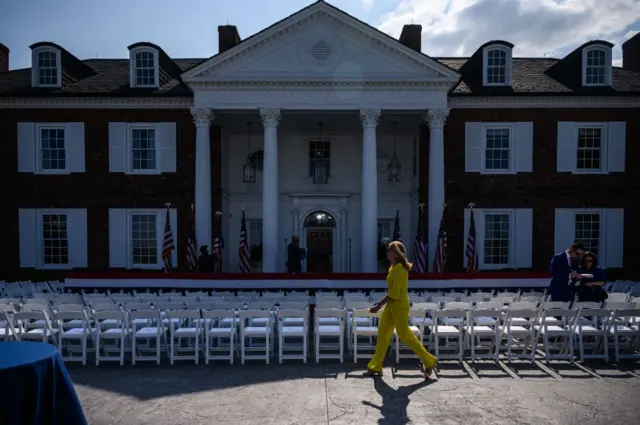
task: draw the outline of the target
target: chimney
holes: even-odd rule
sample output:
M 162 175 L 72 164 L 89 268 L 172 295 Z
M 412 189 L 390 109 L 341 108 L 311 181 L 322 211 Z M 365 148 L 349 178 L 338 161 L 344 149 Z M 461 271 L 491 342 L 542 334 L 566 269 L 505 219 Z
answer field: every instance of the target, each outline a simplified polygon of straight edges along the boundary
M 639 32 L 622 44 L 623 57 L 623 61 L 622 68 L 630 70 L 640 72 L 640 32 Z
M 417 24 L 408 24 L 403 27 L 399 40 L 403 44 L 408 47 L 418 52 L 421 52 L 421 38 L 422 26 Z
M 218 26 L 219 40 L 219 53 L 223 53 L 236 45 L 240 43 L 241 40 L 236 26 L 230 25 L 223 26 Z
M 9 55 L 10 51 L 8 47 L 7 47 L 1 43 L 0 44 L 0 73 L 3 72 L 7 72 L 9 69 Z

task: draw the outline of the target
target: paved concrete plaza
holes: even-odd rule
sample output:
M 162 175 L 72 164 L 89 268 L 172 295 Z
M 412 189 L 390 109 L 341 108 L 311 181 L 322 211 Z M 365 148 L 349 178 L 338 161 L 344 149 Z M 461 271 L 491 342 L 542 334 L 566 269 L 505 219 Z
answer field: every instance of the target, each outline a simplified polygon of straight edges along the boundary
M 560 362 L 530 364 L 525 362 L 511 364 L 478 363 L 472 367 L 469 363 L 442 362 L 436 379 L 424 381 L 417 372 L 417 363 L 405 359 L 398 367 L 387 367 L 383 378 L 363 378 L 360 373 L 365 364 L 314 363 L 306 365 L 296 362 L 266 365 L 258 363 L 229 365 L 221 363 L 205 365 L 182 364 L 170 365 L 141 364 L 134 367 L 105 364 L 100 367 L 69 365 L 70 373 L 91 425 L 211 425 L 326 424 L 445 425 L 558 424 L 563 425 L 640 424 L 640 363 L 627 363 L 622 368 L 595 362 L 588 367 Z

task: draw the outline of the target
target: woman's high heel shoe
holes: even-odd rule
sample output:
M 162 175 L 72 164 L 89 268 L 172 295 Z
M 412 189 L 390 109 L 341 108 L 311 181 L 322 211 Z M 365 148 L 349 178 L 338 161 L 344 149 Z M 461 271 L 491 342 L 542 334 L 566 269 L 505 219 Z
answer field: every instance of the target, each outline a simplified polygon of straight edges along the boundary
M 434 363 L 434 366 L 427 368 L 422 362 L 420 365 L 420 369 L 422 373 L 425 380 L 430 378 L 434 370 L 436 365 Z
M 363 376 L 368 377 L 382 376 L 383 374 L 383 372 L 381 371 L 377 372 L 370 369 L 367 369 L 364 373 L 363 371 Z

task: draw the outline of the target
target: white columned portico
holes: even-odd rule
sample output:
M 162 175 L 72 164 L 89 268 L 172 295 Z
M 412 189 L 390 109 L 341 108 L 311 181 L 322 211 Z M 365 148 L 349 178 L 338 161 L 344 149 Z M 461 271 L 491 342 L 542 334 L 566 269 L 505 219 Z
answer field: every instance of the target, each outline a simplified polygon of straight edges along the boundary
M 378 249 L 377 245 L 378 209 L 378 183 L 377 160 L 377 125 L 381 114 L 381 110 L 360 110 L 360 116 L 363 128 L 362 171 L 362 261 L 361 273 L 372 273 L 377 271 L 377 255 Z
M 210 137 L 210 125 L 215 116 L 214 112 L 210 109 L 194 108 L 191 111 L 196 128 L 195 171 L 195 225 L 196 241 L 199 246 L 206 245 L 211 249 L 212 245 L 212 203 L 211 180 Z
M 264 137 L 263 186 L 262 212 L 263 226 L 263 272 L 269 273 L 278 272 L 278 260 L 279 236 L 278 223 L 279 218 L 278 211 L 279 198 L 278 179 L 278 136 L 277 129 L 280 119 L 280 109 L 261 109 L 260 114 L 264 130 Z
M 445 184 L 444 143 L 443 130 L 445 122 L 449 112 L 449 109 L 436 109 L 428 111 L 425 115 L 425 119 L 428 123 L 430 130 L 429 149 L 428 218 L 428 272 L 434 272 L 434 266 L 435 250 L 439 232 L 439 228 L 445 201 Z

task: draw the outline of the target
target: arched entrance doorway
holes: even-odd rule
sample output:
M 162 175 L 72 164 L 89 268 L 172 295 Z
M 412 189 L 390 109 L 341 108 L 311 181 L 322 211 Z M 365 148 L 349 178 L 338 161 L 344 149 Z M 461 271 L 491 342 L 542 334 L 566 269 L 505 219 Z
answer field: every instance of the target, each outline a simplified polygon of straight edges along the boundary
M 336 223 L 335 218 L 329 213 L 325 211 L 320 210 L 309 213 L 303 222 L 303 226 L 306 238 L 307 262 L 307 272 L 312 273 L 331 273 L 333 270 L 333 240 Z

